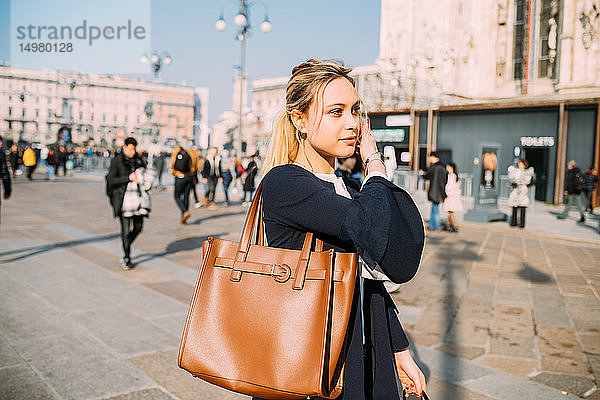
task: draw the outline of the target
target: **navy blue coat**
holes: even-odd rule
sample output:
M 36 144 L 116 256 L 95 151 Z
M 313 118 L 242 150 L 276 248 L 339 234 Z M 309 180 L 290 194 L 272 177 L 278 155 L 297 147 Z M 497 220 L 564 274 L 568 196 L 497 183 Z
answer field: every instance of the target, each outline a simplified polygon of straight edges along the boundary
M 322 180 L 300 166 L 290 164 L 273 168 L 263 179 L 263 218 L 269 247 L 301 249 L 306 231 L 311 231 L 324 242 L 324 249 L 333 249 L 344 252 L 358 252 L 365 262 L 372 267 L 377 263 L 393 282 L 402 283 L 409 281 L 417 272 L 424 244 L 424 232 L 422 218 L 412 198 L 403 190 L 381 177 L 371 177 L 359 192 L 348 188 L 354 198 L 350 199 L 337 194 L 332 183 Z M 360 290 L 357 282 L 354 296 L 352 317 L 349 326 L 350 340 L 344 373 L 344 390 L 340 400 L 399 400 L 393 353 L 405 349 L 409 343 L 398 319 L 397 310 L 382 281 L 365 279 L 363 304 L 365 344 L 363 348 L 363 325 L 360 316 Z

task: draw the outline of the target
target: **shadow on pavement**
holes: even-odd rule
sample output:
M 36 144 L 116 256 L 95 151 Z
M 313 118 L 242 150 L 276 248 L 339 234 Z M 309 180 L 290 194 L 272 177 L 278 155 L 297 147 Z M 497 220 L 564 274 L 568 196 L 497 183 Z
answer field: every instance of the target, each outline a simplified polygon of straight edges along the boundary
M 165 256 L 183 251 L 189 251 L 203 248 L 202 247 L 202 242 L 208 239 L 208 237 L 217 237 L 228 234 L 226 233 L 219 233 L 203 236 L 190 237 L 173 241 L 167 245 L 164 251 L 156 253 L 146 253 L 135 256 L 133 258 L 136 263 L 146 262 L 156 258 Z
M 522 268 L 516 273 L 521 279 L 529 281 L 533 283 L 540 283 L 540 284 L 553 282 L 552 276 L 548 274 L 538 270 L 527 263 L 523 261 Z
M 85 244 L 110 240 L 120 237 L 120 234 L 110 234 L 108 235 L 91 237 L 85 239 L 62 242 L 30 247 L 22 249 L 16 249 L 0 253 L 0 257 L 14 254 L 19 254 L 14 257 L 12 258 L 0 260 L 0 263 L 6 263 L 18 261 L 30 257 L 60 248 L 67 248 Z M 26 253 L 24 254 L 20 254 L 18 253 Z
M 236 212 L 232 212 L 216 214 L 205 217 L 199 218 L 188 224 L 189 225 L 198 225 L 205 221 L 218 218 L 246 214 L 248 210 L 244 210 L 242 211 Z

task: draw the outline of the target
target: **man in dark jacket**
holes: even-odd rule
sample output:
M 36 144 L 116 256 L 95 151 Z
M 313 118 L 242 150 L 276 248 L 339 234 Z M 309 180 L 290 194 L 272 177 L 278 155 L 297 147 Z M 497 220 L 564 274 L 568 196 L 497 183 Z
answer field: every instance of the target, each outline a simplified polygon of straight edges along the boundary
M 563 219 L 567 218 L 571 205 L 576 205 L 580 213 L 580 218 L 579 222 L 585 222 L 585 218 L 583 208 L 583 204 L 582 193 L 585 187 L 585 180 L 580 170 L 577 166 L 575 160 L 570 160 L 567 167 L 568 169 L 566 176 L 565 188 L 564 195 L 565 193 L 564 208 L 563 213 L 556 218 Z
M 3 195 L 4 199 L 8 199 L 11 194 L 11 184 L 10 173 L 6 161 L 6 150 L 4 146 L 2 137 L 0 137 L 0 177 L 2 182 L 3 190 Z M 0 222 L 1 220 L 1 213 L 0 215 Z
M 218 149 L 213 147 L 209 150 L 208 155 L 204 163 L 202 173 L 203 181 L 206 185 L 207 188 L 205 194 L 205 205 L 211 208 L 216 208 L 214 200 L 217 184 L 222 178 L 223 174 L 221 158 L 218 154 Z
M 122 268 L 126 270 L 133 268 L 130 256 L 130 251 L 132 243 L 142 230 L 143 226 L 143 215 L 123 216 L 122 209 L 127 187 L 130 182 L 138 183 L 136 169 L 145 167 L 143 161 L 138 155 L 136 151 L 137 141 L 132 136 L 125 139 L 123 148 L 123 152 L 118 154 L 112 159 L 107 177 L 107 190 L 113 209 L 113 215 L 120 218 L 121 228 L 121 236 L 124 255 L 121 259 Z
M 428 199 L 431 203 L 431 213 L 428 225 L 428 230 L 439 230 L 441 225 L 440 220 L 439 205 L 447 196 L 445 191 L 445 187 L 447 182 L 448 173 L 444 165 L 440 161 L 439 156 L 437 152 L 431 152 L 429 159 L 430 166 L 424 175 L 424 179 L 429 180 Z
M 596 188 L 598 181 L 598 177 L 597 173 L 592 166 L 585 172 L 584 179 L 585 177 L 586 210 L 591 214 L 593 214 L 593 194 Z

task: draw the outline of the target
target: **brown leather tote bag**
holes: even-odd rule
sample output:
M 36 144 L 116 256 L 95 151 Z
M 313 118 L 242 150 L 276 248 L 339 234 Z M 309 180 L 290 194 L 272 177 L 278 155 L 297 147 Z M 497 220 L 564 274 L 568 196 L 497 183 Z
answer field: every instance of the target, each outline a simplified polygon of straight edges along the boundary
M 263 246 L 262 223 L 260 216 L 256 244 L 251 244 L 251 238 L 257 216 L 260 212 L 261 182 L 247 216 L 239 243 L 211 237 L 203 245 L 203 257 L 181 341 L 178 358 L 179 366 L 199 378 L 229 390 L 266 399 L 304 399 L 308 397 L 335 398 L 341 393 L 348 324 L 357 274 L 357 254 L 322 251 L 322 241 L 317 241 L 315 251 L 311 251 L 313 233 L 307 233 L 301 251 Z

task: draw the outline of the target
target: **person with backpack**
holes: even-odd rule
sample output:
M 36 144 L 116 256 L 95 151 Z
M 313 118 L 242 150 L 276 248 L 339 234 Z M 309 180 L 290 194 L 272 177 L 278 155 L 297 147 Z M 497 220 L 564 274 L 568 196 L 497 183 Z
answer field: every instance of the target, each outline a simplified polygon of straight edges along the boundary
M 175 177 L 174 192 L 175 201 L 181 212 L 180 224 L 185 225 L 190 216 L 189 210 L 189 196 L 194 184 L 194 179 L 198 169 L 198 157 L 195 151 L 186 149 L 182 146 L 177 146 L 173 151 L 171 158 L 171 173 Z
M 564 193 L 566 197 L 564 201 L 565 206 L 562 214 L 557 216 L 558 219 L 563 219 L 567 218 L 571 205 L 576 205 L 580 213 L 580 219 L 578 222 L 582 223 L 585 222 L 582 193 L 585 188 L 585 179 L 582 174 L 580 169 L 577 166 L 575 160 L 570 160 L 567 167 L 568 169 L 566 176 L 565 189 Z
M 150 200 L 148 192 L 151 188 L 154 178 L 153 170 L 147 168 L 145 161 L 136 153 L 137 142 L 135 138 L 129 137 L 124 140 L 123 151 L 112 159 L 106 179 L 106 193 L 109 197 L 113 210 L 114 217 L 119 217 L 121 225 L 121 236 L 124 255 L 120 261 L 123 269 L 128 270 L 134 267 L 130 255 L 131 246 L 133 242 L 141 232 L 143 227 L 143 218 L 148 217 L 150 210 Z
M 27 169 L 27 178 L 30 182 L 31 181 L 33 180 L 32 175 L 36 167 L 37 162 L 34 150 L 31 146 L 27 146 L 27 148 L 24 153 L 23 156 L 23 162 Z

